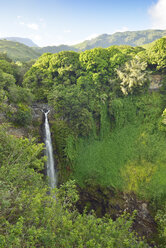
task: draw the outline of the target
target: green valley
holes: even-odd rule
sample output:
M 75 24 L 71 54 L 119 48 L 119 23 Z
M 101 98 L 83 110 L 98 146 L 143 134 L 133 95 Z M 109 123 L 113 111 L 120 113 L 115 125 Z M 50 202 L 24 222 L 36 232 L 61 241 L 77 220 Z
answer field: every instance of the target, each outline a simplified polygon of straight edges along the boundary
M 80 51 L 72 51 L 67 47 L 61 47 L 67 51 L 38 48 L 27 48 L 34 52 L 29 53 L 26 46 L 8 41 L 0 41 L 4 47 L 9 43 L 19 47 L 20 54 L 0 53 L 0 195 L 0 247 L 5 248 L 39 247 L 80 248 L 127 248 L 166 247 L 166 241 L 166 99 L 166 37 L 159 38 L 166 33 L 158 31 L 154 32 L 144 31 L 144 33 L 127 32 L 122 35 L 118 34 L 119 44 L 115 41 L 111 47 L 109 38 L 105 36 L 107 42 L 95 42 L 91 45 L 83 44 L 75 47 Z M 49 188 L 46 170 L 46 162 L 43 126 L 44 119 L 43 112 L 47 110 L 49 119 L 58 184 L 56 188 Z M 139 46 L 152 41 L 148 46 Z M 105 48 L 95 47 L 102 44 Z M 147 35 L 147 39 L 142 38 Z M 27 59 L 22 58 L 27 55 Z M 32 59 L 36 61 L 27 61 Z

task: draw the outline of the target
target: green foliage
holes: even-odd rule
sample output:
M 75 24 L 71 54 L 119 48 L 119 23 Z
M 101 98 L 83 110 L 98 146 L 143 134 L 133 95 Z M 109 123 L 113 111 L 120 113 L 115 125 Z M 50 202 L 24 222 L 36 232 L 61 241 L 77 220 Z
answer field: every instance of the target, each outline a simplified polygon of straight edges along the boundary
M 32 119 L 31 110 L 27 105 L 20 103 L 19 103 L 17 107 L 17 109 L 16 114 L 15 112 L 13 118 L 12 116 L 12 121 L 16 124 L 20 126 L 26 126 L 31 124 Z
M 84 70 L 90 71 L 94 73 L 100 72 L 101 73 L 105 72 L 108 68 L 109 59 L 109 55 L 107 51 L 107 50 L 100 48 L 94 48 L 94 49 L 87 51 L 84 52 L 80 54 L 80 61 L 82 65 Z
M 56 116 L 64 120 L 71 129 L 75 131 L 75 135 L 88 136 L 94 128 L 94 124 L 99 127 L 99 122 L 102 105 L 106 103 L 112 94 L 116 95 L 116 92 L 120 91 L 119 82 L 111 78 L 111 75 L 114 75 L 115 69 L 124 63 L 130 56 L 125 54 L 129 48 L 121 49 L 126 51 L 123 53 L 118 49 L 113 47 L 112 49 L 103 49 L 99 48 L 84 52 L 80 54 L 73 52 L 59 52 L 61 53 L 51 55 L 50 53 L 42 55 L 25 75 L 23 85 L 31 90 L 35 94 L 36 100 L 40 100 L 49 101 L 49 104 L 53 105 L 56 112 Z M 114 91 L 114 86 L 117 88 Z
M 108 109 L 107 104 L 103 104 L 102 106 L 101 104 L 100 119 L 100 138 L 102 139 L 108 135 L 109 135 L 110 129 L 110 120 L 108 116 Z
M 166 246 L 166 207 L 164 203 L 164 207 L 162 209 L 158 210 L 156 217 L 156 220 L 158 224 L 159 233 L 160 237 L 160 246 L 158 247 L 162 247 L 161 248 Z
M 135 140 L 138 135 L 138 128 L 131 126 L 127 126 L 122 129 L 118 129 L 112 133 L 106 135 L 108 136 L 101 140 L 84 140 L 82 139 L 78 141 L 76 152 L 77 155 L 75 160 L 74 167 L 74 178 L 80 185 L 84 186 L 89 183 L 94 184 L 92 183 L 99 184 L 105 186 L 109 186 L 113 187 L 117 189 L 123 189 L 123 181 L 121 175 L 121 169 L 125 167 L 126 162 L 134 158 L 135 152 Z
M 70 146 L 70 154 L 73 154 L 73 178 L 82 186 L 86 186 L 86 184 L 98 184 L 104 186 L 110 186 L 123 191 L 134 192 L 138 195 L 145 198 L 160 202 L 165 200 L 166 194 L 165 188 L 166 182 L 165 178 L 166 172 L 164 164 L 166 160 L 166 155 L 165 148 L 166 144 L 165 140 L 165 136 L 158 128 L 158 123 L 161 113 L 161 100 L 158 94 L 147 95 L 149 94 L 138 97 L 126 97 L 122 99 L 116 99 L 111 101 L 109 111 L 112 122 L 112 128 L 109 132 L 109 125 L 106 120 L 108 120 L 108 114 L 103 116 L 104 118 L 101 123 L 101 126 L 105 124 L 105 128 L 104 129 L 105 135 L 102 134 L 102 127 L 100 131 L 102 139 L 92 138 L 82 138 L 78 140 Z
M 8 74 L 9 74 L 13 75 L 14 73 L 14 69 L 12 64 L 6 60 L 5 59 L 1 59 L 3 60 L 0 60 L 0 67 L 2 71 Z
M 64 120 L 62 120 L 56 119 L 56 120 L 52 125 L 51 129 L 54 136 L 53 139 L 54 144 L 56 147 L 57 152 L 59 157 L 62 158 L 64 158 L 65 155 L 64 150 L 66 145 L 66 141 L 67 137 L 71 134 L 71 130 L 70 129 Z
M 8 135 L 5 128 L 6 127 L 0 126 L 0 155 L 2 159 L 1 162 L 1 168 L 6 174 L 6 179 L 7 181 L 8 166 L 11 167 L 11 171 L 13 169 L 14 171 L 14 165 L 18 166 L 19 165 L 21 172 L 19 173 L 22 173 L 24 169 L 26 169 L 28 166 L 37 169 L 43 169 L 43 162 L 42 164 L 43 159 L 41 157 L 39 160 L 37 156 L 41 153 L 41 152 L 43 148 L 43 144 L 40 144 L 36 145 L 34 138 L 32 140 L 24 139 L 17 139 L 16 137 Z M 22 170 L 21 166 L 23 166 Z M 5 179 L 5 175 L 3 175 L 4 177 Z M 12 176 L 12 172 L 11 175 L 9 176 Z M 23 175 L 21 176 L 24 176 L 24 172 Z M 17 177 L 17 175 L 14 176 Z M 19 181 L 19 176 L 18 179 Z
M 80 92 L 79 88 L 75 85 L 72 86 L 67 88 L 68 87 L 62 86 L 56 87 L 51 93 L 49 97 L 50 97 L 50 102 L 55 105 L 54 106 L 56 112 L 57 111 L 59 117 L 63 119 L 64 120 L 66 120 L 70 128 L 74 130 L 78 134 L 87 135 L 90 131 L 92 128 L 92 116 L 89 110 L 88 101 L 87 96 L 81 90 Z
M 9 62 L 12 62 L 12 60 L 8 57 L 6 52 L 0 52 L 0 60 L 5 60 Z
M 60 45 L 58 46 L 54 46 L 38 47 L 33 47 L 33 51 L 34 50 L 42 55 L 42 54 L 47 53 L 54 53 L 52 54 L 57 53 L 64 51 L 73 51 L 78 52 L 78 49 L 73 46 L 64 45 Z
M 161 122 L 162 106 L 162 99 L 156 94 L 148 94 L 147 91 L 149 82 L 146 63 L 135 55 L 141 53 L 147 56 L 146 51 L 138 47 L 134 48 L 127 46 L 114 46 L 107 49 L 98 48 L 78 54 L 74 52 L 62 52 L 54 55 L 48 54 L 42 55 L 26 75 L 23 83 L 35 93 L 37 99 L 48 99 L 50 105 L 54 107 L 57 124 L 54 125 L 53 130 L 55 137 L 55 142 L 60 159 L 64 163 L 63 168 L 70 167 L 77 182 L 82 185 L 87 181 L 98 183 L 104 185 L 109 185 L 124 190 L 126 183 L 129 191 L 133 191 L 149 199 L 156 198 L 155 183 L 158 183 L 155 175 L 160 174 L 160 168 L 165 160 L 164 145 L 165 147 L 164 135 L 160 127 Z M 157 195 L 160 198 L 165 197 L 163 193 Z M 135 177 L 130 172 L 135 170 Z M 161 185 L 160 191 L 163 192 L 163 186 Z M 119 80 L 116 75 L 116 70 L 119 75 Z
M 129 162 L 126 166 L 122 171 L 122 175 L 125 181 L 125 187 L 123 190 L 127 192 L 134 192 L 138 195 L 144 195 L 145 189 L 144 187 L 148 185 L 152 178 L 157 166 L 153 164 L 143 160 L 144 161 L 134 162 Z M 154 196 L 154 191 L 152 196 L 153 198 Z
M 25 77 L 23 84 L 27 87 L 30 88 L 35 95 L 37 99 L 44 100 L 46 100 L 48 95 L 52 89 L 53 85 L 64 84 L 62 85 L 67 85 L 74 84 L 76 81 L 77 75 L 79 72 L 79 67 L 78 54 L 73 52 L 61 52 L 61 53 L 53 55 L 49 54 L 50 53 L 42 55 L 39 59 L 26 74 Z
M 137 122 L 136 109 L 137 108 L 135 104 L 131 104 L 133 100 L 132 97 L 128 97 L 124 98 L 117 98 L 113 100 L 110 101 L 109 106 L 109 113 L 113 120 L 114 120 L 114 124 L 116 128 L 121 128 L 125 127 L 128 123 L 133 123 L 135 124 Z
M 147 64 L 145 63 L 147 62 L 141 62 L 137 56 L 135 59 L 126 63 L 124 69 L 122 70 L 117 70 L 117 73 L 121 81 L 121 89 L 124 95 L 133 94 L 137 95 L 138 94 L 141 92 L 144 92 L 147 88 L 149 82 L 148 75 L 146 71 Z
M 35 51 L 31 48 L 25 45 L 18 42 L 11 41 L 5 40 L 0 40 L 0 53 L 7 53 L 8 57 L 13 60 L 16 61 L 24 61 L 24 62 L 29 60 L 38 58 L 40 55 L 39 53 Z
M 1 58 L 0 63 L 0 85 L 1 97 L 0 102 L 3 109 L 2 105 L 6 104 L 6 105 L 10 103 L 9 110 L 11 106 L 11 104 L 26 103 L 30 104 L 33 100 L 33 96 L 29 90 L 21 87 L 17 85 L 22 83 L 20 83 L 21 78 L 25 71 L 25 64 L 24 66 L 20 63 L 14 64 L 6 55 L 2 54 L 0 57 Z M 22 73 L 21 69 L 23 69 Z M 22 75 L 19 74 L 21 73 Z
M 126 54 L 122 53 L 120 50 L 121 49 L 116 48 L 115 49 L 113 45 L 112 47 L 108 48 L 108 49 L 110 56 L 110 60 L 111 68 L 116 69 L 114 68 L 118 68 L 127 61 L 128 57 L 127 58 Z
M 2 248 L 27 247 L 57 247 L 61 248 L 68 247 L 100 247 L 104 248 L 109 247 L 144 248 L 149 246 L 145 242 L 140 240 L 136 237 L 135 233 L 131 231 L 131 228 L 135 214 L 132 216 L 125 214 L 114 221 L 108 217 L 98 218 L 92 213 L 87 215 L 85 212 L 81 215 L 75 208 L 75 204 L 78 200 L 78 196 L 75 185 L 73 181 L 69 181 L 58 189 L 50 190 L 50 194 L 48 194 L 48 188 L 42 178 L 42 174 L 39 174 L 37 171 L 42 169 L 44 158 L 37 158 L 43 148 L 42 144 L 35 145 L 34 140 L 22 139 L 18 139 L 12 136 L 7 135 L 4 129 L 0 128 L 0 154 L 1 158 L 0 167 L 0 220 L 0 245 Z
M 31 104 L 34 98 L 34 97 L 30 91 L 29 89 L 14 85 L 14 86 L 9 87 L 8 97 L 9 101 L 15 104 L 21 103 L 30 104 Z
M 80 67 L 79 58 L 79 54 L 75 52 L 67 51 L 65 52 L 61 52 L 57 54 L 53 54 L 50 58 L 49 63 L 49 70 L 51 71 L 53 78 L 53 79 L 57 77 L 57 84 L 61 84 L 68 85 L 76 83 L 76 79 L 78 78 L 80 71 L 79 72 Z
M 80 53 L 70 52 L 63 52 L 53 55 L 49 53 L 42 55 L 27 72 L 28 65 L 18 63 L 13 65 L 4 55 L 0 56 L 0 95 L 1 107 L 11 121 L 18 125 L 26 126 L 31 124 L 31 111 L 28 105 L 33 101 L 33 93 L 37 101 L 47 101 L 53 106 L 55 113 L 51 128 L 53 133 L 53 143 L 56 149 L 56 156 L 60 170 L 59 174 L 65 174 L 61 178 L 71 177 L 81 186 L 92 184 L 112 187 L 117 190 L 129 193 L 133 192 L 141 197 L 162 204 L 166 198 L 166 176 L 165 163 L 166 159 L 165 122 L 165 112 L 163 108 L 164 103 L 159 94 L 146 93 L 148 82 L 148 75 L 146 71 L 146 62 L 137 59 L 136 54 L 141 52 L 148 60 L 147 54 L 143 49 L 126 46 L 114 46 L 107 49 L 98 48 Z M 3 247 L 113 247 L 147 247 L 145 243 L 138 240 L 131 230 L 133 219 L 126 215 L 119 218 L 114 222 L 107 217 L 100 219 L 93 214 L 79 214 L 75 208 L 75 204 L 78 199 L 75 185 L 71 180 L 59 189 L 50 190 L 45 183 L 41 174 L 36 172 L 43 169 L 44 158 L 40 158 L 43 146 L 26 139 L 17 139 L 6 134 L 1 129 L 0 134 L 0 154 L 1 158 L 0 177 L 0 197 L 1 205 L 0 217 L 2 221 L 0 225 L 0 241 Z M 164 67 L 164 63 L 160 58 L 156 60 Z M 21 80 L 25 72 L 23 87 Z M 118 72 L 120 78 L 117 78 L 116 71 Z
M 159 70 L 164 70 L 166 66 L 166 38 L 164 37 L 160 39 L 155 42 L 154 43 L 154 44 L 147 49 L 148 61 L 149 64 L 151 64 L 155 65 L 156 69 Z
M 6 73 L 0 70 L 1 77 L 0 80 L 0 87 L 7 91 L 8 91 L 10 86 L 14 86 L 16 81 L 13 75 Z

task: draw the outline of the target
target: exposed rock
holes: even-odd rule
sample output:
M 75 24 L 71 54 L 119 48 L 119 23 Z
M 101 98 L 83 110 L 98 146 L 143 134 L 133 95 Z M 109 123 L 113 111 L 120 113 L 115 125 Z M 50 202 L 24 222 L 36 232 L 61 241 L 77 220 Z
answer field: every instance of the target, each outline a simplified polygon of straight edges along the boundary
M 42 123 L 43 121 L 43 114 L 42 109 L 43 111 L 50 110 L 51 110 L 49 114 L 49 118 L 52 118 L 54 113 L 53 109 L 48 104 L 42 103 L 35 103 L 31 106 L 32 112 L 32 121 L 34 122 L 38 122 Z
M 48 118 L 52 120 L 53 118 L 54 112 L 52 108 L 47 104 L 43 103 L 37 103 L 37 102 L 32 105 L 31 104 L 32 124 L 25 127 L 15 126 L 14 124 L 10 123 L 5 111 L 4 112 L 0 111 L 0 124 L 2 124 L 6 126 L 7 128 L 7 132 L 10 134 L 15 136 L 19 138 L 24 137 L 36 137 L 40 143 L 41 142 L 44 140 L 42 139 L 43 133 L 43 128 L 44 116 L 42 110 L 50 110 L 50 112 L 48 116 Z M 17 106 L 10 104 L 12 105 L 8 105 L 8 109 L 10 106 L 10 110 L 12 110 L 14 114 L 17 110 Z
M 93 209 L 98 217 L 101 217 L 108 213 L 113 220 L 114 220 L 121 215 L 124 211 L 128 213 L 132 214 L 135 209 L 137 213 L 135 220 L 133 224 L 133 228 L 138 234 L 138 236 L 143 237 L 145 236 L 147 240 L 151 240 L 153 235 L 157 232 L 156 224 L 148 208 L 148 202 L 138 199 L 134 193 L 130 194 L 125 194 L 121 192 L 116 192 L 112 189 L 106 188 L 88 186 L 84 189 L 78 188 L 80 195 L 80 199 L 77 205 L 80 212 L 82 212 L 86 206 L 87 211 L 91 211 Z
M 150 83 L 151 81 L 149 88 L 150 91 L 155 91 L 159 90 L 159 89 L 161 86 L 161 82 L 163 78 L 164 77 L 160 74 L 155 74 L 157 75 L 151 75 L 150 78 Z
M 13 135 L 17 137 L 17 138 L 21 138 L 28 137 L 27 130 L 27 129 L 19 127 L 15 127 L 9 126 L 8 129 L 8 131 L 7 131 L 9 135 Z

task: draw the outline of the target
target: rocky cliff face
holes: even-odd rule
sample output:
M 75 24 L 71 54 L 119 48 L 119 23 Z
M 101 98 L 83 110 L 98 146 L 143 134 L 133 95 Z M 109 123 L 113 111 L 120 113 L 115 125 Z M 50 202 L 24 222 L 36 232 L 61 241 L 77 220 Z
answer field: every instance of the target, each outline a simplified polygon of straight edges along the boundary
M 161 86 L 161 84 L 163 77 L 161 74 L 157 74 L 155 75 L 151 75 L 150 78 L 150 83 L 149 90 L 151 91 L 155 91 L 159 90 L 159 89 Z
M 32 120 L 31 124 L 25 127 L 15 126 L 14 124 L 10 123 L 10 121 L 6 115 L 6 113 L 4 112 L 0 112 L 0 124 L 5 125 L 7 128 L 9 134 L 14 135 L 19 138 L 22 137 L 35 137 L 39 138 L 39 141 L 41 141 L 42 133 L 42 127 L 44 120 L 44 116 L 42 110 L 50 110 L 48 117 L 51 121 L 53 119 L 54 113 L 53 109 L 47 104 L 41 103 L 35 103 L 30 107 L 31 109 Z M 12 105 L 9 106 L 14 109 L 17 111 L 17 107 Z
M 49 116 L 48 114 L 49 119 L 51 118 L 52 120 L 54 113 L 53 108 L 48 105 L 49 104 L 41 103 L 35 103 L 31 106 L 32 112 L 32 122 L 37 122 L 42 123 L 43 119 L 43 114 L 42 110 L 50 110 Z
M 154 235 L 157 231 L 157 226 L 152 216 L 149 206 L 148 202 L 137 198 L 134 193 L 128 194 L 122 192 L 118 192 L 113 189 L 106 187 L 88 185 L 87 187 L 82 189 L 78 187 L 78 191 L 80 196 L 77 206 L 80 212 L 84 212 L 83 211 L 86 206 L 87 211 L 89 212 L 93 209 L 98 217 L 101 217 L 107 214 L 114 220 L 118 217 L 125 212 L 132 214 L 135 209 L 137 212 L 136 217 L 133 224 L 133 229 L 137 232 L 139 237 L 145 237 L 150 243 Z

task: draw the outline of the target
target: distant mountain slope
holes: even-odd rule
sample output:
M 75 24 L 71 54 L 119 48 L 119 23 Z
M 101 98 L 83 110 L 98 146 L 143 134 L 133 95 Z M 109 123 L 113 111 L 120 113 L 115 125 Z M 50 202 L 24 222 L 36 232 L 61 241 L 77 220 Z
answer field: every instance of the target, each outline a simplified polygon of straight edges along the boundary
M 111 46 L 112 45 L 120 45 L 141 46 L 150 43 L 164 36 L 166 36 L 166 30 L 145 30 L 141 31 L 136 31 L 118 32 L 111 35 L 107 34 L 103 34 L 93 39 L 84 41 L 84 42 L 71 46 L 66 45 L 54 46 L 50 46 L 39 48 L 41 47 L 34 47 L 33 50 L 41 54 L 48 52 L 52 53 L 56 53 L 62 51 L 77 51 L 75 52 L 83 51 L 97 47 L 101 47 L 106 48 Z
M 21 43 L 27 46 L 32 47 L 38 47 L 38 45 L 34 43 L 31 39 L 27 38 L 15 37 L 6 37 L 1 39 L 6 40 L 7 40 Z
M 60 46 L 55 46 L 39 47 L 34 47 L 33 50 L 35 50 L 35 51 L 40 53 L 41 54 L 49 52 L 52 53 L 57 53 L 61 51 L 74 51 L 76 52 L 80 50 L 72 46 L 64 45 L 58 45 Z
M 89 49 L 91 49 L 97 47 L 101 47 L 106 48 L 112 45 L 124 45 L 137 46 L 141 46 L 145 44 L 150 43 L 157 39 L 162 38 L 160 37 L 166 36 L 166 30 L 145 30 L 141 31 L 136 31 L 118 32 L 111 35 L 105 34 L 99 36 L 93 39 L 84 41 L 84 42 L 74 45 L 74 48 L 78 49 L 82 51 Z
M 0 40 L 0 52 L 2 52 L 7 53 L 8 57 L 15 61 L 24 61 L 24 62 L 29 60 L 34 59 L 40 56 L 40 54 L 35 51 L 31 48 L 25 45 L 18 42 L 9 41 L 5 40 Z
M 0 52 L 6 52 L 11 59 L 15 60 L 26 61 L 37 58 L 38 57 L 44 53 L 57 53 L 61 51 L 73 51 L 78 52 L 83 51 L 97 47 L 101 47 L 106 48 L 111 46 L 112 45 L 119 45 L 142 46 L 146 48 L 147 48 L 152 45 L 150 43 L 162 37 L 166 36 L 166 30 L 145 30 L 141 31 L 136 31 L 118 32 L 114 34 L 110 35 L 106 34 L 101 35 L 91 40 L 87 40 L 79 44 L 77 44 L 73 46 L 63 45 L 58 46 L 36 47 L 29 47 L 23 44 L 17 42 L 5 40 L 0 40 Z

